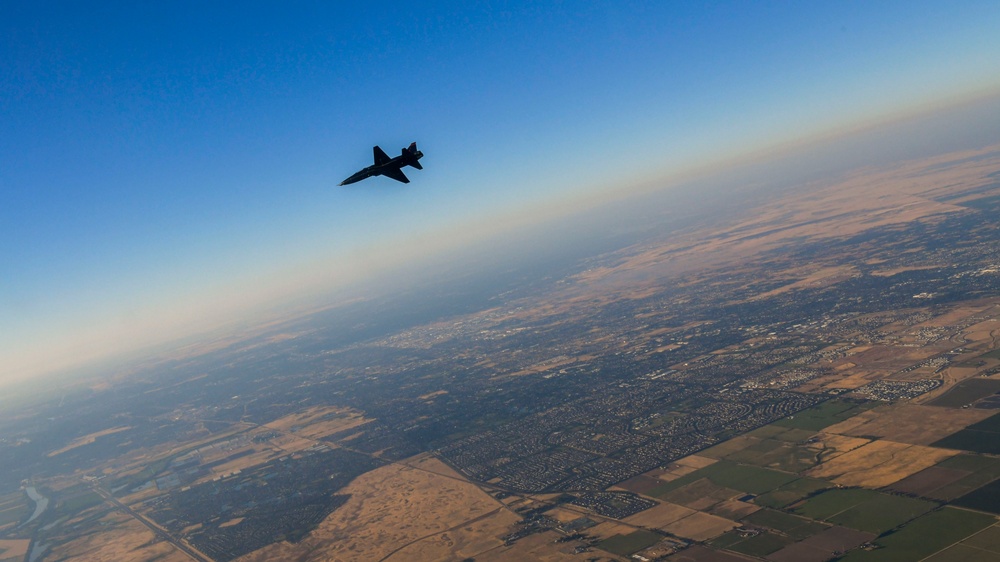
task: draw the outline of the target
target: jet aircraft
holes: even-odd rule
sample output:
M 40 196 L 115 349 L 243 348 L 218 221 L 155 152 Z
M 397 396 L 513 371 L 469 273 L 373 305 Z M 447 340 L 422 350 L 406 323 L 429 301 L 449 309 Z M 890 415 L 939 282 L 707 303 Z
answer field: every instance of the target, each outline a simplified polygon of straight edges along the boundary
M 412 142 L 408 147 L 403 149 L 400 156 L 391 158 L 378 146 L 373 146 L 374 164 L 352 175 L 340 183 L 341 186 L 357 182 L 369 177 L 383 175 L 403 183 L 409 183 L 409 180 L 400 169 L 404 166 L 411 166 L 417 169 L 423 169 L 418 160 L 424 155 L 417 148 L 416 143 Z

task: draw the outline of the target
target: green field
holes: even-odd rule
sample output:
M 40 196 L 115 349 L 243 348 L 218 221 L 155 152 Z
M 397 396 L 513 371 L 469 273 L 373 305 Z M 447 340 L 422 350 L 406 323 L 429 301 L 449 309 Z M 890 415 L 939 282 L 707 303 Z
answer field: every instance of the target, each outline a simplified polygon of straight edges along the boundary
M 883 548 L 871 551 L 855 550 L 842 559 L 846 562 L 908 562 L 922 559 L 979 531 L 995 523 L 996 519 L 988 515 L 946 507 L 916 519 L 898 531 L 874 541 Z
M 717 485 L 707 478 L 702 478 L 679 488 L 669 491 L 657 497 L 669 502 L 685 506 L 708 498 L 713 499 L 717 503 L 734 497 L 743 494 L 743 492 Z
M 992 454 L 1000 454 L 1000 413 L 986 419 L 948 436 L 932 444 L 936 447 L 949 448 Z
M 952 504 L 962 507 L 984 511 L 995 514 L 1000 514 L 1000 480 L 996 480 L 953 501 Z
M 962 495 L 982 486 L 1000 477 L 1000 459 L 989 457 L 970 455 L 957 455 L 938 464 L 937 466 L 969 471 L 973 473 L 936 491 L 935 494 L 939 494 L 955 492 L 951 497 Z
M 876 534 L 881 534 L 923 514 L 937 507 L 935 503 L 907 497 L 880 494 L 874 498 L 833 516 L 827 519 L 831 522 L 851 528 Z
M 787 472 L 798 473 L 813 467 L 818 463 L 815 452 L 803 446 L 802 443 L 815 435 L 815 431 L 770 424 L 715 446 L 701 453 L 705 456 Z
M 961 382 L 944 394 L 929 402 L 927 405 L 956 408 L 960 408 L 981 398 L 1000 392 L 1000 380 L 995 379 L 971 378 Z
M 725 460 L 721 460 L 675 480 L 662 484 L 648 491 L 648 495 L 660 498 L 666 498 L 668 494 L 682 487 L 687 486 L 701 479 L 706 478 L 716 485 L 742 492 L 754 494 L 761 494 L 779 487 L 797 479 L 797 476 L 759 467 L 743 465 Z
M 993 551 L 1000 553 L 1000 527 L 992 526 L 964 540 L 961 544 L 976 548 Z
M 68 514 L 76 513 L 104 502 L 103 498 L 95 492 L 91 491 L 86 492 L 75 495 L 59 503 L 58 508 L 61 513 Z
M 792 539 L 771 533 L 763 532 L 756 536 L 744 539 L 726 548 L 732 551 L 753 556 L 762 557 L 777 551 L 796 541 Z
M 749 537 L 743 537 L 739 531 L 731 531 L 709 542 L 712 547 L 727 549 L 736 552 L 753 556 L 762 557 L 777 551 L 794 542 L 794 539 L 768 532 L 762 532 L 757 535 Z
M 763 509 L 752 514 L 743 520 L 746 523 L 761 527 L 765 527 L 779 531 L 796 540 L 802 540 L 830 528 L 828 526 L 818 522 L 770 509 Z
M 643 549 L 653 545 L 663 539 L 659 534 L 643 530 L 639 530 L 625 535 L 615 535 L 598 543 L 597 546 L 602 549 L 617 555 L 628 556 Z
M 825 520 L 863 503 L 877 498 L 880 494 L 874 491 L 860 488 L 849 488 L 847 489 L 834 489 L 823 492 L 809 499 L 801 505 L 796 507 L 794 511 L 799 514 L 812 519 Z
M 797 413 L 772 424 L 784 427 L 812 431 L 818 431 L 847 419 L 859 413 L 877 406 L 873 403 L 860 403 L 837 399 L 834 399 L 820 404 L 812 408 Z
M 741 465 L 726 461 L 719 461 L 700 470 L 707 471 L 706 477 L 719 485 L 754 494 L 761 494 L 779 487 L 797 479 L 797 476 L 759 467 Z
M 754 503 L 762 506 L 774 508 L 781 508 L 821 490 L 833 486 L 828 482 L 813 478 L 803 477 L 788 483 L 755 498 Z
M 788 472 L 799 473 L 809 469 L 818 464 L 815 452 L 801 446 L 776 439 L 768 439 L 755 446 L 729 454 L 725 459 Z
M 812 519 L 823 520 L 847 527 L 876 534 L 881 534 L 935 508 L 937 504 L 927 501 L 906 497 L 889 495 L 861 488 L 828 490 L 810 498 L 794 509 L 795 512 Z

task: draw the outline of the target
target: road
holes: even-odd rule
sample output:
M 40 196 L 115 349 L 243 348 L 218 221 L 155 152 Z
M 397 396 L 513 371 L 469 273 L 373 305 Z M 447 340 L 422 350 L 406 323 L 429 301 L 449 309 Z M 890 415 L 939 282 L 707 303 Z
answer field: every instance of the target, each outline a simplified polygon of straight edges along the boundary
M 152 531 L 155 535 L 159 537 L 187 555 L 192 559 L 201 562 L 214 562 L 211 558 L 194 549 L 182 541 L 177 539 L 148 519 L 121 502 L 108 491 L 94 483 L 93 488 L 105 501 L 111 503 L 120 510 L 138 521 Z

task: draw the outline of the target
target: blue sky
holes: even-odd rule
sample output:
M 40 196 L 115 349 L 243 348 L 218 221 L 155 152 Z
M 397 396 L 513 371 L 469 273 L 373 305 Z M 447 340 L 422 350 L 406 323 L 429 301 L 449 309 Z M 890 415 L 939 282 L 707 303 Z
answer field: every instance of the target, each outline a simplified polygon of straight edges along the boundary
M 0 383 L 208 329 L 251 311 L 361 278 L 453 243 L 493 232 L 520 216 L 545 217 L 539 210 L 570 207 L 581 197 L 661 182 L 686 171 L 775 145 L 996 91 L 1000 85 L 1000 5 L 996 2 L 614 2 L 256 3 L 147 3 L 7 2 L 0 11 Z M 381 177 L 340 189 L 336 183 L 370 162 L 373 143 L 392 154 L 415 139 L 427 156 L 407 187 Z

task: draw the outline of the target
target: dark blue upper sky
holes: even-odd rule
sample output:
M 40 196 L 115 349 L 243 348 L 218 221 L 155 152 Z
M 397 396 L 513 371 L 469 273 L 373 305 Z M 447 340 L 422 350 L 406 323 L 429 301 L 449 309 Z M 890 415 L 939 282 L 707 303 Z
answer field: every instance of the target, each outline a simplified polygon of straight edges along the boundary
M 509 224 L 512 216 L 573 205 L 577 197 L 661 182 L 691 169 L 800 138 L 855 127 L 1000 88 L 1000 3 L 986 2 L 615 2 L 257 3 L 143 3 L 11 2 L 0 6 L 0 351 L 0 381 L 202 329 L 260 304 L 348 281 Z M 393 154 L 413 140 L 427 155 L 406 188 L 380 177 L 346 188 L 334 186 L 370 161 L 374 143 Z

